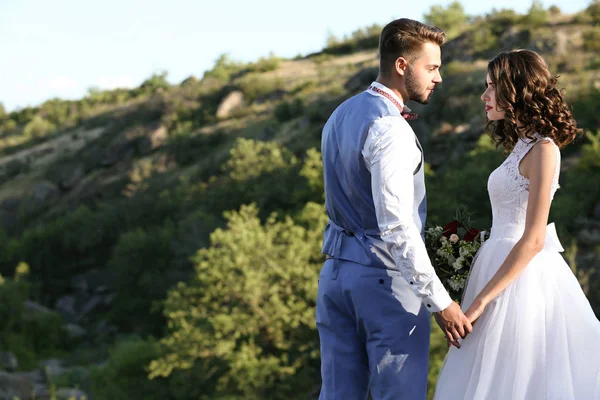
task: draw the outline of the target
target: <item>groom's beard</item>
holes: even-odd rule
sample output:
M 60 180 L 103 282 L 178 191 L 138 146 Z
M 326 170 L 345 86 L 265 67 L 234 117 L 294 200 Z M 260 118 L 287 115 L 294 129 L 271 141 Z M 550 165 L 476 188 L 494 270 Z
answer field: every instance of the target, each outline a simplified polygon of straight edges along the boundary
M 426 89 L 422 89 L 416 79 L 412 72 L 410 70 L 406 75 L 405 81 L 405 85 L 408 95 L 409 99 L 418 103 L 423 104 L 428 104 L 432 92 Z

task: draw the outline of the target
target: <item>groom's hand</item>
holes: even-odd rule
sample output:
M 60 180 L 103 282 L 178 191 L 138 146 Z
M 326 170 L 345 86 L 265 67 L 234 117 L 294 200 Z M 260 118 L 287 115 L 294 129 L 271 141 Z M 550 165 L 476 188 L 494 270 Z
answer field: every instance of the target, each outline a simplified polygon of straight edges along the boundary
M 448 341 L 457 348 L 460 348 L 460 343 L 457 341 L 461 338 L 465 338 L 467 334 L 471 333 L 472 329 L 472 326 L 468 318 L 466 317 L 457 303 L 452 302 L 450 306 L 443 310 L 434 314 L 436 321 L 444 333 Z

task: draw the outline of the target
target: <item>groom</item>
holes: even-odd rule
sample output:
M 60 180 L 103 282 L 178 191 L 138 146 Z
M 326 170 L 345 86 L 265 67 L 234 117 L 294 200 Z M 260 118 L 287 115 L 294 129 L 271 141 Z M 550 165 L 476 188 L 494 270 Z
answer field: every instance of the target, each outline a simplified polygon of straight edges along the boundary
M 450 342 L 459 347 L 458 339 L 471 332 L 472 327 L 456 303 L 452 301 L 436 274 L 428 258 L 423 239 L 426 209 L 422 148 L 406 120 L 416 117 L 404 105 L 408 99 L 426 105 L 436 85 L 440 83 L 441 47 L 445 40 L 444 31 L 409 19 L 398 19 L 388 24 L 381 33 L 379 45 L 380 71 L 377 80 L 365 91 L 347 100 L 334 111 L 323 129 L 322 150 L 327 214 L 330 218 L 324 234 L 323 252 L 328 256 L 320 274 L 316 318 L 321 344 L 322 378 L 321 400 L 343 400 L 366 399 L 369 391 L 373 399 L 420 400 L 426 398 L 430 326 L 429 312 L 433 314 Z

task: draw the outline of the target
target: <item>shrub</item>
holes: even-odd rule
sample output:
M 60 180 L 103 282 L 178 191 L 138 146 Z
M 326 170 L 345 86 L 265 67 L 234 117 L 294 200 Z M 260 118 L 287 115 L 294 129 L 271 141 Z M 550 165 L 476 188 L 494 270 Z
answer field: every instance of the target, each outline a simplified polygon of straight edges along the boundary
M 26 369 L 35 367 L 38 359 L 59 354 L 68 348 L 68 336 L 62 325 L 62 318 L 54 311 L 41 311 L 27 310 L 24 303 L 31 298 L 34 287 L 28 279 L 29 267 L 26 263 L 22 262 L 16 267 L 14 276 L 11 280 L 0 276 L 0 319 L 2 323 L 0 327 L 0 345 L 3 350 L 13 352 L 19 361 L 20 368 Z
M 51 132 L 55 129 L 55 125 L 50 122 L 37 114 L 32 120 L 25 125 L 23 132 L 26 137 L 30 139 L 36 139 L 45 136 Z
M 323 164 L 321 154 L 317 149 L 311 148 L 306 153 L 306 157 L 302 168 L 299 174 L 307 180 L 307 185 L 310 192 L 309 199 L 316 201 L 324 201 Z
M 70 279 L 75 275 L 83 272 L 93 265 L 103 265 L 110 255 L 109 250 L 119 236 L 115 236 L 125 220 L 117 209 L 110 207 L 95 212 L 85 206 L 81 206 L 65 215 L 56 217 L 44 223 L 38 223 L 29 229 L 25 229 L 18 241 L 14 241 L 14 246 L 5 251 L 3 255 L 11 264 L 23 258 L 32 266 L 32 279 L 40 284 L 40 296 L 44 303 L 53 303 L 59 295 L 63 294 L 70 288 Z
M 258 61 L 254 63 L 250 63 L 247 68 L 248 72 L 265 72 L 272 71 L 278 68 L 281 63 L 281 59 L 271 54 L 270 56 L 265 58 L 261 57 Z
M 600 116 L 597 111 L 600 106 L 600 90 L 592 88 L 591 89 L 587 89 L 580 93 L 572 102 L 573 113 L 580 127 L 590 129 L 596 129 L 600 124 Z
M 583 144 L 581 157 L 579 161 L 579 167 L 585 170 L 591 170 L 595 168 L 600 168 L 600 131 L 597 131 L 595 135 L 589 131 L 585 134 L 590 143 Z
M 291 101 L 284 101 L 277 105 L 275 109 L 275 115 L 276 119 L 280 122 L 284 122 L 290 120 L 299 116 L 303 114 L 304 110 L 304 101 L 300 98 L 296 98 Z
M 216 132 L 212 134 L 190 134 L 188 129 L 182 129 L 181 132 L 176 132 L 172 135 L 170 135 L 167 149 L 174 158 L 176 163 L 180 166 L 187 166 L 205 159 L 212 157 L 216 154 L 218 147 L 226 143 L 228 138 L 226 134 L 221 131 Z M 214 165 L 214 168 L 206 167 L 213 172 L 218 172 L 218 165 Z
M 424 15 L 425 21 L 429 24 L 437 26 L 445 30 L 448 39 L 451 39 L 459 35 L 464 30 L 467 25 L 468 17 L 462 4 L 458 1 L 454 1 L 445 8 L 439 5 L 435 5 L 430 8 L 429 13 Z
M 138 89 L 139 93 L 150 94 L 167 89 L 170 85 L 167 80 L 168 72 L 162 72 L 158 74 L 154 74 L 143 82 Z
M 548 13 L 552 16 L 556 16 L 561 15 L 562 11 L 561 10 L 558 6 L 554 5 L 552 5 L 552 6 L 548 8 Z
M 267 78 L 258 73 L 249 73 L 238 80 L 237 82 L 244 95 L 245 99 L 249 103 L 253 102 L 258 97 L 265 95 L 283 87 L 283 82 L 279 79 Z
M 600 51 L 600 27 L 593 27 L 592 29 L 587 31 L 583 33 L 583 46 L 585 50 L 589 51 L 596 52 Z
M 596 23 L 600 23 L 600 0 L 593 0 L 589 6 L 587 8 L 585 13 L 591 18 L 591 22 Z
M 231 157 L 224 166 L 224 170 L 228 172 L 230 177 L 235 181 L 240 182 L 256 178 L 264 174 L 268 174 L 284 168 L 291 164 L 296 164 L 297 160 L 289 151 L 278 144 L 274 142 L 263 142 L 240 138 L 236 141 L 236 145 L 230 151 Z
M 163 400 L 174 399 L 169 394 L 169 387 L 165 381 L 157 380 L 150 381 L 147 377 L 146 366 L 150 361 L 159 356 L 159 344 L 151 339 L 147 341 L 137 337 L 131 337 L 117 343 L 110 353 L 110 357 L 107 364 L 101 367 L 95 367 L 92 371 L 90 378 L 91 382 L 91 392 L 96 400 L 128 400 L 132 399 Z
M 483 25 L 475 29 L 474 29 L 471 36 L 472 44 L 472 48 L 475 53 L 479 55 L 484 55 L 491 50 L 496 48 L 498 44 L 498 36 L 492 31 L 492 26 L 488 25 Z
M 170 376 L 174 370 L 187 369 L 197 366 L 202 368 L 195 378 L 198 385 L 205 388 L 206 398 L 286 399 L 311 389 L 318 374 L 318 343 L 315 331 L 314 312 L 318 273 L 321 264 L 320 245 L 325 215 L 323 206 L 308 205 L 300 217 L 307 225 L 296 223 L 289 217 L 279 222 L 274 214 L 262 225 L 255 206 L 243 206 L 239 211 L 227 213 L 228 224 L 226 229 L 217 229 L 211 236 L 211 247 L 199 251 L 196 257 L 196 274 L 189 283 L 181 283 L 170 293 L 165 305 L 165 314 L 169 320 L 171 334 L 162 340 L 163 354 L 150 363 L 150 377 Z
M 488 135 L 484 134 L 480 139 L 475 149 L 459 158 L 446 163 L 443 170 L 436 171 L 434 176 L 428 182 L 428 207 L 430 211 L 428 218 L 428 224 L 444 224 L 448 221 L 453 219 L 455 210 L 462 204 L 477 212 L 474 219 L 474 225 L 485 227 L 490 226 L 491 212 L 486 184 L 487 178 L 492 171 L 501 164 L 503 157 L 502 151 L 496 149 L 490 142 Z
M 4 133 L 10 133 L 16 129 L 17 125 L 15 121 L 11 119 L 6 119 L 0 123 L 0 130 Z
M 111 309 L 111 319 L 125 331 L 132 332 L 160 334 L 163 318 L 159 311 L 153 305 L 163 299 L 171 285 L 175 284 L 180 276 L 172 267 L 173 254 L 171 250 L 172 242 L 175 232 L 175 226 L 171 221 L 167 221 L 163 226 L 151 228 L 146 230 L 140 228 L 121 234 L 117 243 L 113 249 L 113 254 L 108 264 L 110 272 L 114 278 L 113 286 L 117 294 Z
M 204 72 L 202 80 L 209 79 L 213 79 L 221 83 L 228 82 L 233 74 L 239 71 L 243 68 L 242 64 L 232 60 L 229 55 L 224 53 L 219 56 L 215 62 L 215 64 L 211 70 Z
M 549 20 L 549 16 L 548 11 L 545 10 L 543 4 L 540 0 L 533 0 L 532 4 L 527 14 L 522 17 L 522 23 L 528 26 L 533 27 L 537 27 L 542 26 L 548 24 Z
M 40 114 L 43 115 L 45 120 L 46 120 L 55 126 L 61 126 L 74 121 L 76 111 L 75 108 L 75 102 L 71 102 L 58 99 L 52 99 L 43 103 L 40 109 Z
M 27 164 L 21 160 L 17 158 L 15 158 L 7 163 L 4 168 L 5 170 L 5 176 L 8 178 L 12 178 L 16 176 L 27 169 Z
M 375 49 L 378 47 L 379 35 L 383 27 L 379 25 L 375 24 L 355 31 L 349 36 L 347 36 L 342 39 L 336 39 L 333 35 L 329 35 L 326 46 L 321 53 L 313 58 L 316 63 L 320 63 L 328 59 L 328 56 L 334 54 L 348 54 L 356 51 L 368 49 Z
M 510 9 L 502 9 L 498 10 L 494 8 L 491 13 L 488 14 L 486 19 L 493 33 L 498 36 L 505 32 L 509 28 L 518 24 L 520 17 L 514 10 Z

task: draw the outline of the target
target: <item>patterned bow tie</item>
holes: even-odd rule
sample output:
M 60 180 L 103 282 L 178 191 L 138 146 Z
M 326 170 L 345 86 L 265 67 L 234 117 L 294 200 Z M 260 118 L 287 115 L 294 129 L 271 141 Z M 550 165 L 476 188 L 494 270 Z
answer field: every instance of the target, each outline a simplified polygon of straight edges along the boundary
M 403 106 L 398 100 L 385 91 L 375 86 L 371 85 L 369 89 L 385 97 L 394 103 L 400 111 L 401 115 L 408 121 L 412 121 L 418 119 L 418 114 L 412 112 L 407 106 Z
M 405 106 L 403 110 L 401 111 L 401 115 L 408 121 L 416 120 L 418 118 L 418 114 L 416 113 L 411 112 L 411 110 L 407 107 Z

